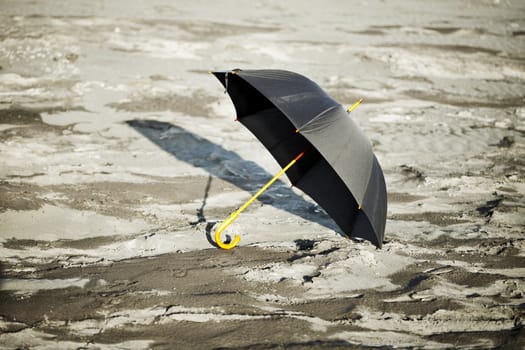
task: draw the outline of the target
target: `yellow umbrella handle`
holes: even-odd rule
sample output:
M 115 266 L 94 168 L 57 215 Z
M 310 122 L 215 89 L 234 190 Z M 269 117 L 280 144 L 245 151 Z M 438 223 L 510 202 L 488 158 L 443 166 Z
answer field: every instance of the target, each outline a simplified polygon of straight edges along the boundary
M 232 223 L 237 219 L 240 213 L 244 210 L 259 196 L 266 190 L 281 176 L 292 166 L 304 155 L 305 151 L 303 151 L 282 169 L 265 185 L 254 195 L 247 201 L 237 210 L 230 214 L 230 217 L 223 221 L 216 231 L 215 234 L 215 240 L 217 245 L 221 248 L 227 250 L 231 249 L 237 245 L 240 240 L 240 236 L 236 235 L 231 243 L 226 243 L 222 242 L 221 237 L 221 233 Z

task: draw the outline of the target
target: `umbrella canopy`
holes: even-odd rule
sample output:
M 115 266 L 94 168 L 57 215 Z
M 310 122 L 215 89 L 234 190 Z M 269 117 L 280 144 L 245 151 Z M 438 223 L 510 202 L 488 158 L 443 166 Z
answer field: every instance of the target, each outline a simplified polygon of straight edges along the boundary
M 347 236 L 363 238 L 380 247 L 383 241 L 387 209 L 386 185 L 381 167 L 372 150 L 371 143 L 354 122 L 344 108 L 321 89 L 316 83 L 301 75 L 289 71 L 277 70 L 233 70 L 235 71 L 212 72 L 221 82 L 230 96 L 236 109 L 237 119 L 250 130 L 271 153 L 282 168 L 301 152 L 306 151 L 303 157 L 291 168 L 285 171 L 292 184 L 307 194 L 323 208 Z

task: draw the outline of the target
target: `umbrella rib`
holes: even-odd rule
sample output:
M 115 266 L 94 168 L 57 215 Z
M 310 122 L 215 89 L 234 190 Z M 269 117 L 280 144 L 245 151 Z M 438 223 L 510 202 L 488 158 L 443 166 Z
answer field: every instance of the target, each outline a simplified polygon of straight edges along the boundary
M 298 132 L 318 119 L 325 114 L 334 109 L 341 106 L 339 103 L 338 105 L 332 106 L 321 112 L 311 119 L 306 123 L 300 127 L 299 126 L 296 130 L 296 132 Z

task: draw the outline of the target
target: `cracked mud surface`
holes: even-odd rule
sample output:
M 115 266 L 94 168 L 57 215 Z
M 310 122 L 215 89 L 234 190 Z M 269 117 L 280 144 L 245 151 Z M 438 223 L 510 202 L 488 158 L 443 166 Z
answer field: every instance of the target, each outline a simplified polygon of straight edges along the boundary
M 439 2 L 431 11 L 417 1 L 387 3 L 373 1 L 358 7 L 342 2 L 325 3 L 223 2 L 219 5 L 154 1 L 144 4 L 102 1 L 55 4 L 50 2 L 4 1 L 0 6 L 0 238 L 0 349 L 183 349 L 458 348 L 522 348 L 525 311 L 525 136 L 525 58 L 523 5 L 516 1 Z M 282 178 L 241 215 L 227 235 L 241 234 L 241 245 L 231 251 L 217 251 L 210 236 L 217 224 L 253 194 L 280 168 L 251 134 L 235 121 L 235 112 L 229 98 L 207 70 L 262 68 L 288 69 L 307 75 L 345 106 L 363 96 L 365 102 L 351 115 L 369 137 L 386 176 L 389 204 L 385 240 L 381 251 L 367 242 L 347 240 L 320 207 Z

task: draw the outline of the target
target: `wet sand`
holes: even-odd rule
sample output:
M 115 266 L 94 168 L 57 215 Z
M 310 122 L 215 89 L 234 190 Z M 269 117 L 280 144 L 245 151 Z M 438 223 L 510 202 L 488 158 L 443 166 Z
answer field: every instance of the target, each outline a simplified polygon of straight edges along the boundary
M 523 321 L 525 314 L 525 84 L 525 7 L 516 1 L 439 2 L 428 6 L 416 1 L 351 3 L 345 2 L 286 3 L 225 1 L 215 5 L 193 2 L 152 1 L 147 4 L 98 1 L 57 4 L 52 2 L 2 1 L 0 13 L 0 349 L 129 349 L 432 348 L 524 348 Z M 231 101 L 207 70 L 271 68 L 292 70 L 307 75 L 345 106 L 363 96 L 365 102 L 351 115 L 370 138 L 385 175 L 390 198 L 384 246 L 379 250 L 368 242 L 347 240 L 321 208 L 282 178 L 241 216 L 228 232 L 242 235 L 240 246 L 228 252 L 216 249 L 210 236 L 217 224 L 267 182 L 280 168 L 254 137 L 237 122 Z

